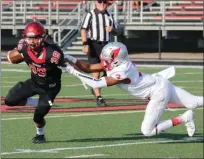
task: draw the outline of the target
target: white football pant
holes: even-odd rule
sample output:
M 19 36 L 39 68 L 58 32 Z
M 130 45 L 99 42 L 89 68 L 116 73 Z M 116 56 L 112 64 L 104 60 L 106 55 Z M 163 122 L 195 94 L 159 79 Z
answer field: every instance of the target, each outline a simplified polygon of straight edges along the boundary
M 151 88 L 152 94 L 150 98 L 150 100 L 146 108 L 145 115 L 142 124 L 141 128 L 141 132 L 146 136 L 152 136 L 158 134 L 163 131 L 173 126 L 171 120 L 161 121 L 159 122 L 161 116 L 164 112 L 168 103 L 178 104 L 187 108 L 192 109 L 203 106 L 203 97 L 193 95 L 184 90 L 173 85 L 172 83 L 160 76 L 156 76 L 156 85 Z

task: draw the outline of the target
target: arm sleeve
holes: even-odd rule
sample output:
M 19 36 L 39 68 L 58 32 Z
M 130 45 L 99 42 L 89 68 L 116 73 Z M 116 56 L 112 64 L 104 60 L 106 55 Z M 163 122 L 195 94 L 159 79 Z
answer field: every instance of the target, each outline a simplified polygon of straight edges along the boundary
M 90 12 L 86 14 L 83 20 L 81 25 L 81 29 L 88 29 L 89 24 L 90 26 L 91 17 L 91 13 Z
M 107 83 L 105 79 L 105 77 L 102 77 L 99 79 L 92 78 L 91 76 L 88 76 L 84 74 L 80 73 L 78 76 L 79 79 L 84 83 L 88 85 L 93 88 L 98 88 L 107 87 Z
M 71 74 L 75 75 L 76 76 L 84 83 L 88 85 L 93 88 L 98 88 L 107 87 L 107 83 L 105 77 L 99 78 L 101 79 L 96 79 L 86 74 L 82 73 L 78 71 L 73 68 L 72 69 Z

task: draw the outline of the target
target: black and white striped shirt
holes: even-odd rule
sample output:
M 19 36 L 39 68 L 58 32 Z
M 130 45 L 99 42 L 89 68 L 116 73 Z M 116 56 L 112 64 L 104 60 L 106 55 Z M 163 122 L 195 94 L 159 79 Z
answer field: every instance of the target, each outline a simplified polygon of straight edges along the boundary
M 105 27 L 108 26 L 113 26 L 111 27 L 116 28 L 116 25 L 113 19 L 113 18 L 108 11 L 106 11 L 103 13 L 101 13 L 97 8 L 87 13 L 83 20 L 82 24 L 81 25 L 81 29 L 86 29 L 87 31 L 87 38 L 90 39 L 99 41 L 108 42 L 110 39 L 110 33 L 108 32 L 106 32 Z

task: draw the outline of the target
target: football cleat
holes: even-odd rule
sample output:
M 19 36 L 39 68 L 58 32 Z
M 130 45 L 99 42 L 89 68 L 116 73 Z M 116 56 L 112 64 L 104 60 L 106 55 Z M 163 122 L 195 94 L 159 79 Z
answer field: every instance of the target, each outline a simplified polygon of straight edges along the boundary
M 96 98 L 96 102 L 97 106 L 107 106 L 106 102 L 104 100 L 101 96 L 99 96 Z
M 183 119 L 185 123 L 185 127 L 186 125 L 188 135 L 191 137 L 193 136 L 196 130 L 196 127 L 194 121 L 194 114 L 192 110 L 189 110 L 187 111 L 182 115 L 181 116 Z
M 36 134 L 36 136 L 32 138 L 32 142 L 36 144 L 39 144 L 47 142 L 46 141 L 46 139 L 44 135 L 40 135 Z

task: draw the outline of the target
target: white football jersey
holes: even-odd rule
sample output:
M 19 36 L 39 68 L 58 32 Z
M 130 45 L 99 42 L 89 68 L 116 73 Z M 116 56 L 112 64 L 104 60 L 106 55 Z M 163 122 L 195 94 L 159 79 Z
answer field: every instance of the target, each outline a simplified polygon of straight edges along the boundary
M 118 87 L 127 92 L 140 98 L 147 98 L 151 96 L 151 87 L 155 85 L 156 81 L 155 77 L 152 76 L 148 74 L 141 73 L 141 75 L 139 75 L 139 73 L 134 63 L 129 59 L 129 60 L 117 67 L 109 71 L 107 71 L 107 76 L 118 80 L 129 79 L 131 83 L 127 84 L 123 83 L 117 84 Z

